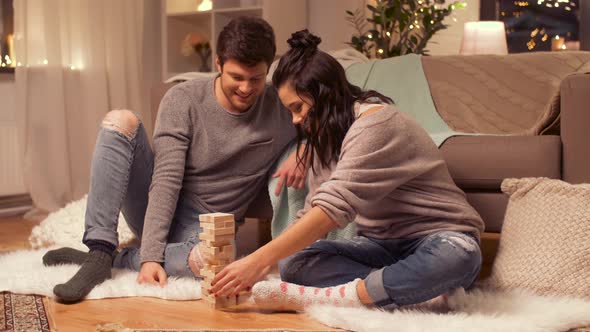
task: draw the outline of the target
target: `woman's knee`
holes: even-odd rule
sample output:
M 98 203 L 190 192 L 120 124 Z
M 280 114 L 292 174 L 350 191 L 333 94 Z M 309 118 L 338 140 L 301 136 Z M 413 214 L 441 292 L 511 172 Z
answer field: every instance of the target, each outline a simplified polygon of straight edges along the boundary
M 461 233 L 449 232 L 439 237 L 437 242 L 434 246 L 433 250 L 438 251 L 439 261 L 439 266 L 447 271 L 445 274 L 454 276 L 453 279 L 468 279 L 477 277 L 481 267 L 482 259 L 480 248 L 476 240 L 469 236 Z
M 114 130 L 122 134 L 129 139 L 132 139 L 139 126 L 140 122 L 139 118 L 132 112 L 128 110 L 113 110 L 108 112 L 104 118 L 102 123 L 102 127 L 109 129 Z

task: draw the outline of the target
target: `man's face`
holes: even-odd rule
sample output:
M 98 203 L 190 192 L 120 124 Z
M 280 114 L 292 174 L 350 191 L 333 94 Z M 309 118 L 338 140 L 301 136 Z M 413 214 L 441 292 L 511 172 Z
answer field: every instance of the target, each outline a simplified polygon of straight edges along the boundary
M 219 78 L 219 82 L 217 86 L 220 91 L 216 91 L 216 97 L 222 106 L 230 111 L 239 113 L 247 111 L 255 102 L 257 98 L 264 92 L 266 75 L 268 71 L 268 66 L 265 62 L 261 62 L 252 67 L 243 64 L 235 60 L 230 59 L 224 63 L 222 68 L 217 58 L 216 63 L 221 74 Z

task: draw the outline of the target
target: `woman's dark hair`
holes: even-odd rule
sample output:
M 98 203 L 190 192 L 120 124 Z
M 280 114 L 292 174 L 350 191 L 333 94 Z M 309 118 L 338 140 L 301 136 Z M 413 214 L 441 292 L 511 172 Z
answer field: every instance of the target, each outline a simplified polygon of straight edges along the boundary
M 331 56 L 316 47 L 322 40 L 305 29 L 294 33 L 288 41 L 291 48 L 286 54 L 282 56 L 273 76 L 273 84 L 278 90 L 283 84 L 290 83 L 298 95 L 307 95 L 311 97 L 314 105 L 307 114 L 306 121 L 309 125 L 309 132 L 305 134 L 301 125 L 297 126 L 299 148 L 303 138 L 307 136 L 307 142 L 303 156 L 309 156 L 313 168 L 315 154 L 317 154 L 322 167 L 328 167 L 331 162 L 338 160 L 344 138 L 355 118 L 354 109 L 354 103 L 372 100 L 388 103 L 393 103 L 392 99 L 372 90 L 364 91 L 348 82 L 343 67 Z M 298 158 L 298 163 L 303 162 Z
M 270 67 L 275 56 L 276 51 L 275 36 L 272 27 L 263 19 L 256 17 L 241 16 L 234 19 L 227 24 L 221 32 L 217 40 L 216 50 L 219 61 L 222 68 L 226 61 L 233 59 L 248 66 L 254 66 L 263 61 Z

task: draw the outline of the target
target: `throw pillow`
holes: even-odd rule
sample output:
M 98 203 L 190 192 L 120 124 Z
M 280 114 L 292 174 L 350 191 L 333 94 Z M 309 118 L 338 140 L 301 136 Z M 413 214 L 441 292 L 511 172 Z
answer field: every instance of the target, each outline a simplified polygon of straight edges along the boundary
M 569 295 L 590 298 L 590 184 L 573 185 L 562 181 L 545 178 L 505 179 L 502 184 L 502 191 L 510 196 L 502 231 L 498 252 L 488 282 L 490 286 L 502 289 L 523 288 L 531 290 L 541 295 Z

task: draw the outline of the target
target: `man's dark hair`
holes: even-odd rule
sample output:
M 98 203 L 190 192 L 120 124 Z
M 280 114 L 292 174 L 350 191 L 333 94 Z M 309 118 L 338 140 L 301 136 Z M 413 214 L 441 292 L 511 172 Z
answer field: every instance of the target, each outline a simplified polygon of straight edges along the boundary
M 275 36 L 272 27 L 263 19 L 256 17 L 241 16 L 236 18 L 231 21 L 224 27 L 219 36 L 217 41 L 216 50 L 220 65 L 223 67 L 224 63 L 231 59 L 235 60 L 248 66 L 254 66 L 263 61 L 270 67 L 275 56 L 276 50 Z

